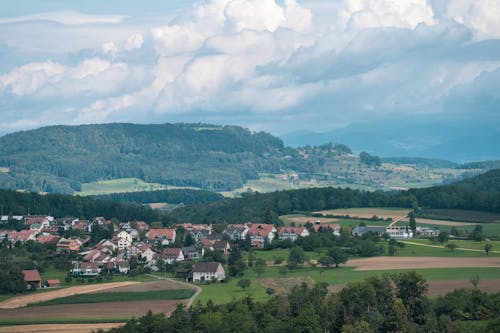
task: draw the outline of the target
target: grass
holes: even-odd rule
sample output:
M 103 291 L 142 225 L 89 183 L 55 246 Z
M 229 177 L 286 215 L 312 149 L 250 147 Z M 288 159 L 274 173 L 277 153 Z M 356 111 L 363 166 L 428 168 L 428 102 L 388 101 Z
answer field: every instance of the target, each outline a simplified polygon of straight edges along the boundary
M 261 277 L 278 279 L 283 278 L 300 278 L 309 277 L 315 282 L 325 282 L 331 285 L 344 285 L 350 282 L 360 281 L 369 277 L 373 276 L 403 272 L 414 271 L 411 269 L 388 270 L 370 271 L 355 271 L 353 267 L 344 267 L 324 269 L 313 267 L 305 267 L 301 269 L 290 271 L 284 275 L 280 273 L 278 267 L 268 267 Z M 250 287 L 245 291 L 237 286 L 238 278 L 231 278 L 227 283 L 221 283 L 205 285 L 201 286 L 203 290 L 196 302 L 203 304 L 210 300 L 215 304 L 221 304 L 229 302 L 235 299 L 240 299 L 250 295 L 255 301 L 263 301 L 267 300 L 271 297 L 265 293 L 265 287 L 258 282 L 256 273 L 249 269 L 245 273 L 244 278 L 248 278 L 252 281 Z M 500 279 L 500 268 L 439 268 L 437 269 L 417 269 L 415 271 L 423 276 L 427 281 L 438 280 L 467 280 L 476 275 L 483 279 Z
M 486 222 L 484 223 L 493 222 L 500 222 L 500 214 L 496 213 L 478 211 L 468 210 L 446 209 L 426 209 L 419 213 L 422 218 L 426 218 L 455 221 L 474 222 L 479 222 L 477 223 Z
M 190 289 L 176 289 L 174 290 L 157 290 L 142 292 L 102 292 L 94 294 L 79 294 L 38 303 L 32 304 L 30 306 L 45 306 L 49 305 L 72 304 L 103 303 L 101 302 L 119 302 L 152 300 L 173 300 L 186 299 L 192 296 L 195 290 Z
M 148 183 L 136 178 L 121 178 L 119 179 L 107 180 L 88 183 L 82 184 L 82 191 L 74 194 L 83 195 L 81 196 L 94 195 L 116 193 L 126 192 L 149 191 L 161 190 L 179 188 L 188 188 L 186 187 L 178 187 L 170 186 L 158 183 Z

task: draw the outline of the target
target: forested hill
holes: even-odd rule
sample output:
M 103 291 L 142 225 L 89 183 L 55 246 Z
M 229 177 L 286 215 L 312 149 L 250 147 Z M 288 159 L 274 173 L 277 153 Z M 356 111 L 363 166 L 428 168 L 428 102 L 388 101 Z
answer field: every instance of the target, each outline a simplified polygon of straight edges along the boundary
M 470 189 L 478 191 L 491 192 L 500 192 L 500 169 L 494 169 L 496 170 L 491 170 L 483 174 L 467 179 L 455 183 L 454 185 L 463 186 Z
M 174 189 L 170 190 L 144 191 L 136 192 L 116 193 L 105 195 L 96 195 L 91 197 L 99 200 L 103 200 L 121 202 L 141 204 L 164 202 L 171 204 L 189 204 L 210 203 L 222 200 L 225 198 L 220 194 L 210 191 L 187 189 Z
M 72 193 L 80 190 L 81 184 L 102 179 L 111 179 L 132 177 L 141 179 L 147 182 L 156 182 L 169 185 L 198 187 L 213 190 L 226 190 L 241 186 L 246 180 L 258 177 L 258 172 L 278 172 L 280 167 L 273 157 L 281 154 L 276 154 L 277 150 L 284 150 L 282 140 L 263 132 L 255 133 L 241 127 L 198 124 L 159 124 L 153 125 L 117 124 L 70 126 L 53 126 L 6 135 L 0 138 L 0 188 L 63 193 Z

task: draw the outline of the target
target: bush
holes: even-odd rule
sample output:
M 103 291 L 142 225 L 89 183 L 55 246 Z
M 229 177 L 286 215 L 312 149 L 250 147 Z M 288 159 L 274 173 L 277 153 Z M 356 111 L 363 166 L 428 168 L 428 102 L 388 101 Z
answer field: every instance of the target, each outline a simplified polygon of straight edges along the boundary
M 67 276 L 65 279 L 65 282 L 68 283 L 72 283 L 73 279 L 71 276 Z
M 76 282 L 77 280 L 77 282 L 82 284 L 85 283 L 85 279 L 80 277 L 81 278 L 77 278 Z
M 87 281 L 89 283 L 94 283 L 95 279 L 93 278 L 88 278 Z

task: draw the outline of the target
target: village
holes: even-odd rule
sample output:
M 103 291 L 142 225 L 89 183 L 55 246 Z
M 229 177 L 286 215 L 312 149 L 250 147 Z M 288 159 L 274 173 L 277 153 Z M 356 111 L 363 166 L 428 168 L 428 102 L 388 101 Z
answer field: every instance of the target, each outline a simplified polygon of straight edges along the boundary
M 25 228 L 19 231 L 0 229 L 0 243 L 7 246 L 32 242 L 55 247 L 55 252 L 68 254 L 71 259 L 71 269 L 67 276 L 78 278 L 99 278 L 104 275 L 138 274 L 130 268 L 141 266 L 140 272 L 170 271 L 175 265 L 175 276 L 195 283 L 218 282 L 226 280 L 226 274 L 222 265 L 216 261 L 206 261 L 206 254 L 215 254 L 207 258 L 215 258 L 228 255 L 235 244 L 245 240 L 252 249 L 266 249 L 276 240 L 294 242 L 300 237 L 308 237 L 311 231 L 326 230 L 336 236 L 340 236 L 341 228 L 340 224 L 321 224 L 319 218 L 309 225 L 275 227 L 273 224 L 252 223 L 221 225 L 184 223 L 172 225 L 166 228 L 160 223 L 147 224 L 143 221 L 121 222 L 108 220 L 100 216 L 89 220 L 74 218 L 56 218 L 45 215 L 35 216 L 2 216 L 0 220 L 2 224 L 15 222 Z M 367 226 L 363 224 L 352 229 L 352 236 L 361 236 L 368 232 L 393 238 L 410 238 L 414 235 L 408 227 L 382 226 Z M 61 285 L 59 280 L 43 280 L 37 270 L 24 270 L 26 283 L 30 288 L 55 287 Z M 419 228 L 419 234 L 426 236 L 436 235 L 436 231 Z

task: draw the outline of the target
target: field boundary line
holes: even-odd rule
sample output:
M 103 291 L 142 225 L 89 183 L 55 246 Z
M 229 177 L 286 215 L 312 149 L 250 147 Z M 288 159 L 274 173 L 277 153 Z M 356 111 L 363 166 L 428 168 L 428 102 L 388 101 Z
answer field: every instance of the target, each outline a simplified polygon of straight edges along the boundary
M 446 246 L 437 245 L 425 244 L 415 242 L 407 241 L 398 241 L 402 243 L 414 245 L 428 247 L 437 248 L 446 249 Z M 484 250 L 476 249 L 465 248 L 461 247 L 458 247 L 454 250 L 460 250 L 478 252 L 485 252 Z M 500 253 L 500 251 L 497 251 L 491 250 L 488 252 L 495 253 Z

